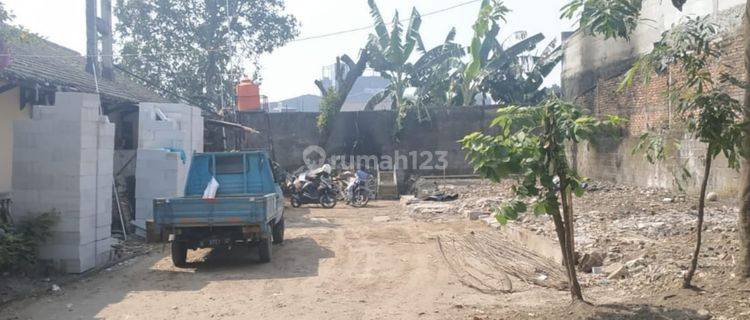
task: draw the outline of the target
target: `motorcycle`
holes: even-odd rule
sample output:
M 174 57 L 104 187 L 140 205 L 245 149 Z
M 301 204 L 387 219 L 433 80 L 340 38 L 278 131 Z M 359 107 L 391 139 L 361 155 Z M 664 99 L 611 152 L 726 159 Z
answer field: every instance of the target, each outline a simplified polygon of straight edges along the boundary
M 368 188 L 366 182 L 358 182 L 352 191 L 353 195 L 346 202 L 353 207 L 360 208 L 366 206 L 370 200 L 370 196 L 371 192 Z
M 320 179 L 317 189 L 311 185 L 306 188 L 292 193 L 290 201 L 293 208 L 298 208 L 305 204 L 319 204 L 325 208 L 333 208 L 336 206 L 338 197 L 336 189 L 331 182 L 326 179 Z

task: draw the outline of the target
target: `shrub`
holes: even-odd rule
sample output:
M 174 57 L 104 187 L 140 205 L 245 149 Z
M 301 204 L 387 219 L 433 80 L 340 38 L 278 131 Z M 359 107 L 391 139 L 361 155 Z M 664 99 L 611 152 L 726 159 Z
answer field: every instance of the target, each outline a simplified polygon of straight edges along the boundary
M 58 220 L 59 213 L 55 210 L 37 215 L 33 218 L 21 222 L 16 225 L 6 224 L 0 224 L 0 272 L 22 270 L 32 267 L 36 265 L 39 245 L 45 242 L 52 234 L 51 230 Z

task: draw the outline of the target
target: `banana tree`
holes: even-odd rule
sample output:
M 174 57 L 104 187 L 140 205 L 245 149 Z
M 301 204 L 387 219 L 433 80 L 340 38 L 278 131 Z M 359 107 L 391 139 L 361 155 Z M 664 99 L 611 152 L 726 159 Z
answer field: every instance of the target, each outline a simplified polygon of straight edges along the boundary
M 499 1 L 484 0 L 477 19 L 474 25 L 474 36 L 471 45 L 468 49 L 469 61 L 452 77 L 457 85 L 453 86 L 460 89 L 456 94 L 455 102 L 460 105 L 473 105 L 478 94 L 482 94 L 484 101 L 488 93 L 496 103 L 511 104 L 532 105 L 540 102 L 550 94 L 547 90 L 540 89 L 545 78 L 561 60 L 561 49 L 553 40 L 539 55 L 534 51 L 545 38 L 543 34 L 539 33 L 529 37 L 525 32 L 518 32 L 514 33 L 517 42 L 509 46 L 505 46 L 505 41 L 501 42 L 497 39 L 500 32 L 500 23 L 505 21 L 505 14 L 510 11 Z
M 482 89 L 490 93 L 493 100 L 502 104 L 522 104 L 531 105 L 539 103 L 551 94 L 550 89 L 541 89 L 544 80 L 560 62 L 562 58 L 562 50 L 556 41 L 552 41 L 540 54 L 530 53 L 544 38 L 541 33 L 525 39 L 506 49 L 498 47 L 494 57 L 488 67 L 489 71 L 482 84 Z
M 462 105 L 472 105 L 477 94 L 480 93 L 481 84 L 488 73 L 488 67 L 490 63 L 490 55 L 495 48 L 500 47 L 497 38 L 500 31 L 499 20 L 505 21 L 505 16 L 510 10 L 500 1 L 483 0 L 481 5 L 479 14 L 477 19 L 473 26 L 474 34 L 470 47 L 468 49 L 470 60 L 459 72 L 460 78 L 460 85 L 455 87 L 460 87 L 460 95 L 459 100 Z
M 370 67 L 390 82 L 384 90 L 376 94 L 366 105 L 365 109 L 370 110 L 388 98 L 392 99 L 391 108 L 397 112 L 397 131 L 400 130 L 401 124 L 408 111 L 409 101 L 404 98 L 404 92 L 410 85 L 410 75 L 414 66 L 408 62 L 415 50 L 424 52 L 425 48 L 419 32 L 422 21 L 421 17 L 416 8 L 413 9 L 406 30 L 402 27 L 398 11 L 394 15 L 390 33 L 374 0 L 368 0 L 374 22 L 375 33 L 370 35 L 367 46 Z
M 456 71 L 466 66 L 462 60 L 465 55 L 465 49 L 459 44 L 454 42 L 457 30 L 453 28 L 446 37 L 444 43 L 428 51 L 417 60 L 414 64 L 413 70 L 410 76 L 412 86 L 416 88 L 414 96 L 410 97 L 416 108 L 419 116 L 421 116 L 421 111 L 424 110 L 424 114 L 429 117 L 426 106 L 439 106 L 454 105 L 457 96 L 452 85 L 456 79 Z

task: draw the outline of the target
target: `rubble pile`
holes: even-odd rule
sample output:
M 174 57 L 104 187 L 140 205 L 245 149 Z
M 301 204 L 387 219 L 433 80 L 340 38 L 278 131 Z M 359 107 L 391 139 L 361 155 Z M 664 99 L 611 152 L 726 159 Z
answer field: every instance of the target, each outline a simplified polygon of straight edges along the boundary
M 429 221 L 434 220 L 443 220 L 453 218 L 487 216 L 506 199 L 510 196 L 510 183 L 493 183 L 487 180 L 473 179 L 452 180 L 448 179 L 435 181 L 419 185 L 415 197 L 404 198 L 404 202 L 408 213 L 412 218 Z M 458 199 L 453 201 L 439 202 L 421 200 L 432 194 L 459 194 Z
M 592 265 L 578 265 L 582 271 L 581 276 L 583 284 L 615 286 L 634 291 L 646 288 L 661 289 L 671 289 L 678 285 L 687 269 L 695 242 L 695 228 L 697 217 L 697 197 L 689 196 L 655 188 L 643 188 L 599 183 L 592 186 L 584 196 L 574 200 L 576 244 L 580 262 L 591 263 L 587 257 L 598 256 L 603 258 Z M 713 267 L 733 265 L 738 246 L 735 241 L 737 209 L 725 203 L 720 203 L 717 195 L 712 194 L 706 208 L 703 248 L 700 259 L 699 278 L 722 269 Z M 556 237 L 553 224 L 548 216 L 525 215 L 517 224 L 555 241 Z
M 678 287 L 687 268 L 695 243 L 695 228 L 697 216 L 697 197 L 661 189 L 618 185 L 609 183 L 592 183 L 583 197 L 574 199 L 576 244 L 578 256 L 581 282 L 587 286 L 612 286 L 632 292 L 664 291 Z M 439 185 L 437 189 L 442 192 L 454 192 L 460 195 L 458 200 L 450 202 L 427 202 L 414 198 L 407 202 L 407 210 L 412 217 L 423 219 L 444 219 L 454 217 L 466 217 L 472 220 L 483 220 L 495 228 L 503 228 L 490 216 L 493 209 L 510 197 L 510 183 L 496 184 L 486 181 L 477 180 L 470 184 L 459 185 L 451 184 Z M 732 277 L 726 274 L 737 258 L 736 221 L 738 211 L 732 204 L 715 194 L 710 194 L 707 201 L 703 247 L 696 279 L 715 276 Z M 538 216 L 528 213 L 512 224 L 516 226 L 533 232 L 554 243 L 557 238 L 551 218 L 545 215 Z

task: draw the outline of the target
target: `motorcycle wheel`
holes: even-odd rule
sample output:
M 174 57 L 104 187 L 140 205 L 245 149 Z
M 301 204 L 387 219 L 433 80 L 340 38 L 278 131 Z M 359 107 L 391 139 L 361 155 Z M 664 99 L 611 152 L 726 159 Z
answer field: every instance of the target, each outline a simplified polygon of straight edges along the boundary
M 354 191 L 354 201 L 350 204 L 354 207 L 362 207 L 366 206 L 370 199 L 368 193 L 361 189 L 358 189 Z
M 320 200 L 320 204 L 325 208 L 330 209 L 335 207 L 337 203 L 337 201 L 336 197 L 329 194 L 325 193 L 321 195 Z
M 297 208 L 301 207 L 302 204 L 298 197 L 294 196 L 293 195 L 290 199 L 291 206 L 295 208 Z

